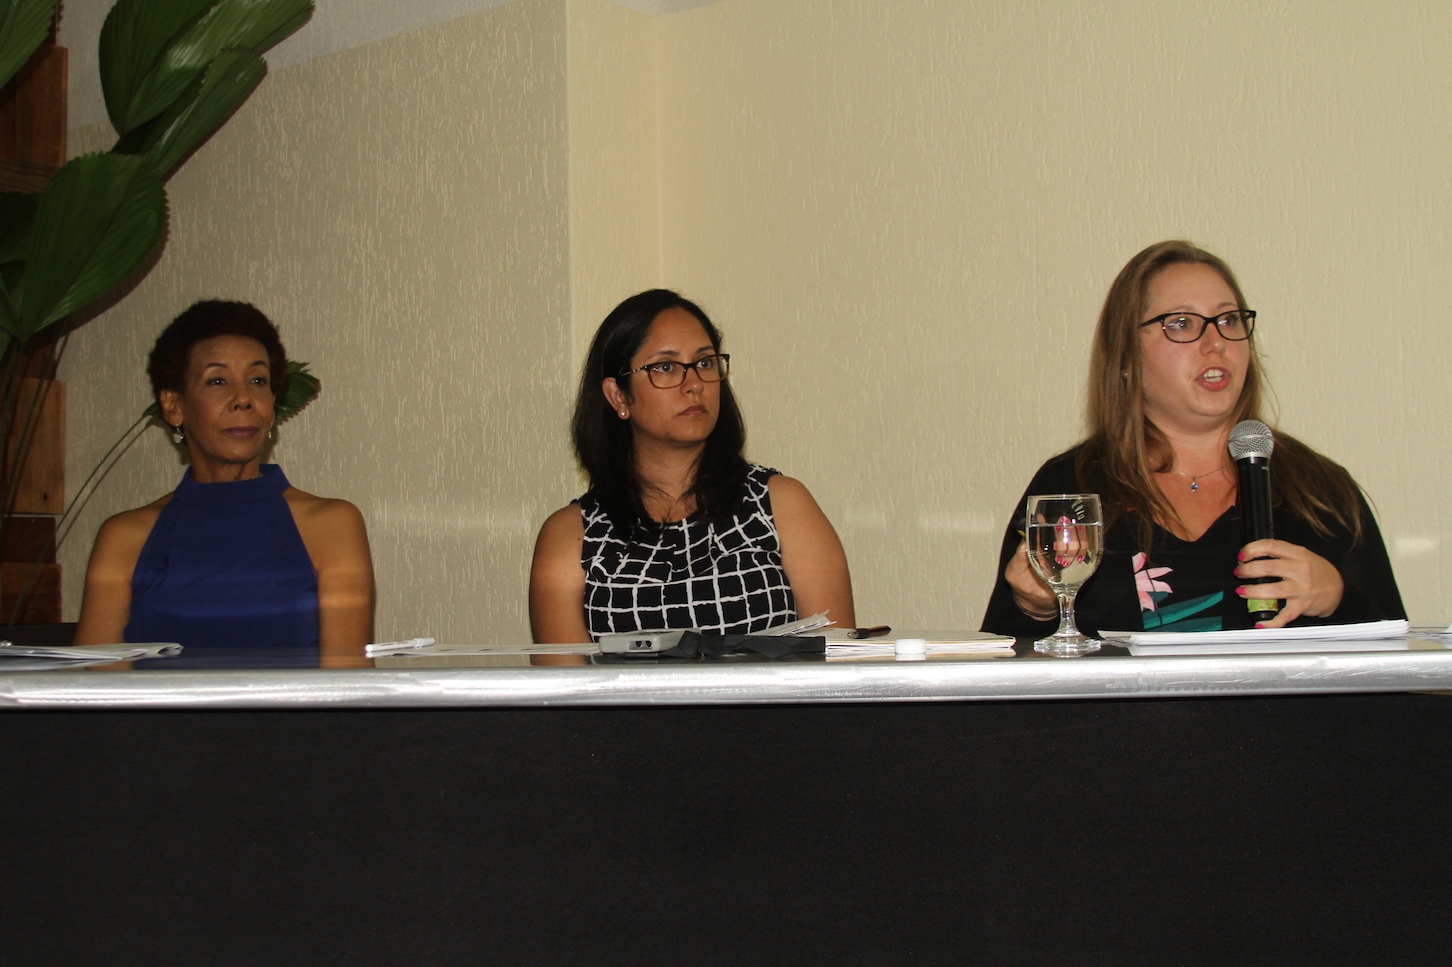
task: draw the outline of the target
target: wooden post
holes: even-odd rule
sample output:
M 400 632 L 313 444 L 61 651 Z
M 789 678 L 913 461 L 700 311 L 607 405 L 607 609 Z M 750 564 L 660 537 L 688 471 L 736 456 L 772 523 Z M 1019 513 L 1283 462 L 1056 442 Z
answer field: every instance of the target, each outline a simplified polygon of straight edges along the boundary
M 0 509 L 7 516 L 0 545 L 0 624 L 9 623 L 21 593 L 27 599 L 17 623 L 53 623 L 61 621 L 60 568 L 55 561 L 54 537 L 57 517 L 64 509 L 64 429 L 65 389 L 48 370 L 51 340 L 41 337 L 27 358 L 12 425 L 8 426 L 0 461 L 7 473 L 18 459 L 23 461 L 18 490 L 11 507 Z M 0 191 L 40 192 L 66 160 L 68 51 L 56 45 L 54 24 L 49 38 L 10 82 L 0 89 Z M 16 452 L 34 398 L 41 404 L 30 432 L 30 445 L 24 455 Z
M 49 41 L 41 46 L 15 77 L 0 90 L 0 158 L 58 168 L 66 162 L 67 82 L 68 51 Z

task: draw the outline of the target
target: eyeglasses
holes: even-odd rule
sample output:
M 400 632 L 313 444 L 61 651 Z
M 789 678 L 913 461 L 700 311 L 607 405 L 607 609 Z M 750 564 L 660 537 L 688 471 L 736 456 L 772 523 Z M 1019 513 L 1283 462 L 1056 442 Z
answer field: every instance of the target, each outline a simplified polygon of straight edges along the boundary
M 683 384 L 688 370 L 694 370 L 699 378 L 704 382 L 719 382 L 728 378 L 730 354 L 712 354 L 688 363 L 672 360 L 662 360 L 621 373 L 618 378 L 626 377 L 637 372 L 645 371 L 652 386 L 663 389 L 673 388 Z
M 1179 343 L 1192 343 L 1199 340 L 1212 322 L 1216 325 L 1221 337 L 1229 341 L 1242 341 L 1248 339 L 1253 331 L 1257 312 L 1250 310 L 1234 310 L 1212 318 L 1195 313 L 1183 312 L 1169 313 L 1156 317 L 1141 324 L 1140 328 L 1158 324 L 1171 341 Z

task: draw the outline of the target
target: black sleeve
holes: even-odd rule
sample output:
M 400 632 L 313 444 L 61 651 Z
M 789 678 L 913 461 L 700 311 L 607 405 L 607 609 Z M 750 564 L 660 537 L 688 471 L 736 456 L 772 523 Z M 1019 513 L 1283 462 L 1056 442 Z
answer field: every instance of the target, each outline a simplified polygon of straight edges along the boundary
M 1379 527 L 1366 500 L 1358 493 L 1358 510 L 1361 520 L 1362 531 L 1360 539 L 1353 544 L 1347 539 L 1348 546 L 1337 566 L 1344 583 L 1342 601 L 1330 619 L 1337 623 L 1347 623 L 1406 618 L 1406 613 Z
M 1052 458 L 1038 470 L 1015 505 L 1004 534 L 998 561 L 997 578 L 979 630 L 991 633 L 1019 637 L 1041 637 L 1052 632 L 1057 626 L 1057 614 L 1047 620 L 1037 621 L 1024 614 L 1014 601 L 1012 591 L 1003 576 L 1007 566 L 1023 538 L 1026 499 L 1031 494 L 1058 493 L 1073 493 L 1079 490 L 1075 473 L 1076 449 Z
M 1292 626 L 1360 623 L 1379 620 L 1404 619 L 1406 615 L 1383 539 L 1373 513 L 1363 497 L 1358 493 L 1358 509 L 1361 525 L 1361 539 L 1353 540 L 1351 529 L 1332 523 L 1330 537 L 1321 534 L 1299 519 L 1286 520 L 1284 535 L 1281 520 L 1276 522 L 1276 537 L 1303 546 L 1328 560 L 1340 573 L 1344 585 L 1341 603 L 1332 615 L 1319 617 L 1301 616 L 1292 622 Z

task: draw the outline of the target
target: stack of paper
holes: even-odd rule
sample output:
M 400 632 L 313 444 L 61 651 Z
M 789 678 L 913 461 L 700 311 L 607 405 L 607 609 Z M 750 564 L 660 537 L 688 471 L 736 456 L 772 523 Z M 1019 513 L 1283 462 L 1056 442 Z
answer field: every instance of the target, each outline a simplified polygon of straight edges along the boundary
M 175 643 L 146 643 L 84 646 L 24 646 L 0 641 L 0 672 L 22 670 L 51 670 L 149 658 L 171 656 L 181 653 L 182 645 Z
M 925 641 L 925 655 L 926 659 L 955 657 L 968 658 L 1009 657 L 1013 655 L 1014 638 L 985 633 L 969 632 L 905 632 L 890 638 L 858 639 L 846 639 L 847 630 L 827 632 L 828 645 L 826 656 L 828 661 L 873 660 L 896 659 L 896 643 L 898 638 L 916 638 Z
M 827 612 L 822 612 L 796 621 L 768 628 L 752 634 L 763 636 L 807 636 L 819 629 L 835 623 L 827 617 Z
M 1409 622 L 1403 619 L 1352 624 L 1286 628 L 1179 633 L 1151 632 L 1101 632 L 1103 638 L 1118 644 L 1127 644 L 1131 653 L 1136 656 L 1165 655 L 1262 654 L 1403 650 L 1408 647 Z

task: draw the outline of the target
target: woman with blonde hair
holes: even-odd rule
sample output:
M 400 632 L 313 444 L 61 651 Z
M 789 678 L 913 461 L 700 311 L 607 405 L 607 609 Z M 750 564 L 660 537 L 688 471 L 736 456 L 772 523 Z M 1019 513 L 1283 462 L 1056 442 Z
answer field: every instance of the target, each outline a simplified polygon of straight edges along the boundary
M 1343 623 L 1406 617 L 1378 526 L 1357 484 L 1343 468 L 1279 430 L 1271 463 L 1274 539 L 1242 544 L 1237 498 L 1237 470 L 1226 445 L 1233 425 L 1261 417 L 1262 376 L 1253 338 L 1257 321 L 1227 263 L 1184 240 L 1153 244 L 1130 260 L 1112 284 L 1098 322 L 1090 365 L 1088 437 L 1042 466 L 1024 494 L 1096 493 L 1101 496 L 1105 525 L 1103 558 L 1075 601 L 1076 622 L 1088 635 L 1103 630 L 1211 631 L 1252 626 L 1247 600 L 1277 598 L 1285 604 L 1274 618 L 1255 626 Z M 1024 500 L 1020 500 L 1003 541 L 998 581 L 983 619 L 984 630 L 1021 636 L 1042 636 L 1058 618 L 1055 595 L 1031 570 L 1022 539 Z

